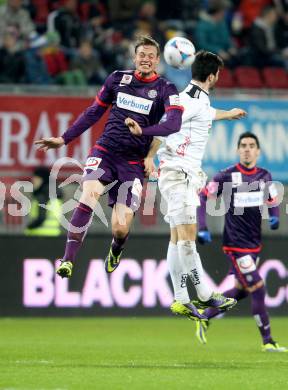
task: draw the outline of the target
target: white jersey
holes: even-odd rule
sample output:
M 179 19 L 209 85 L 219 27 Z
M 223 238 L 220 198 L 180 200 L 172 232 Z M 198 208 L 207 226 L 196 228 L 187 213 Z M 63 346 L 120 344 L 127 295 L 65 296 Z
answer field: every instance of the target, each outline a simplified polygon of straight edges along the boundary
M 162 139 L 163 143 L 158 152 L 158 157 L 160 161 L 161 167 L 171 168 L 175 170 L 183 170 L 188 173 L 202 167 L 202 161 L 209 135 L 212 124 L 212 120 L 216 117 L 216 110 L 210 106 L 209 94 L 191 81 L 184 91 L 179 94 L 180 98 L 180 102 L 184 109 L 181 128 L 179 132 L 170 135 Z

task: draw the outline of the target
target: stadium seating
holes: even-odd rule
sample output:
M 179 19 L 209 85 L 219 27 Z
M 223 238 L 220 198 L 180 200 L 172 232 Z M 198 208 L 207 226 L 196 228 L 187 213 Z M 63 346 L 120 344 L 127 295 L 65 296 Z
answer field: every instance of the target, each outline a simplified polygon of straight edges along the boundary
M 267 67 L 263 69 L 262 74 L 265 85 L 267 88 L 280 89 L 288 89 L 288 77 L 287 73 L 283 68 L 277 67 Z
M 231 70 L 227 68 L 223 68 L 220 72 L 220 76 L 219 79 L 217 83 L 217 88 L 235 88 L 236 86 L 235 79 L 233 74 Z
M 258 69 L 253 67 L 247 66 L 241 66 L 237 68 L 236 68 L 234 72 L 235 77 L 238 87 L 243 88 L 263 88 L 264 84 L 262 80 L 261 75 Z

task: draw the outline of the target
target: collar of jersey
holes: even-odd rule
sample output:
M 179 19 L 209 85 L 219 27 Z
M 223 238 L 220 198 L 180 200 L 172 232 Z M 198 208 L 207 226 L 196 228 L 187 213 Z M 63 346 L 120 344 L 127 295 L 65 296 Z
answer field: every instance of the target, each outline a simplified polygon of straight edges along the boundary
M 190 84 L 191 85 L 192 85 L 196 87 L 203 92 L 208 96 L 209 96 L 209 92 L 206 91 L 200 87 L 196 84 L 195 85 L 191 79 Z
M 140 76 L 139 72 L 135 71 L 134 74 L 135 77 L 140 81 L 149 83 L 150 82 L 155 81 L 158 77 L 159 79 L 159 75 L 156 73 L 152 76 L 149 78 L 144 78 Z
M 256 166 L 252 168 L 248 168 L 244 167 L 241 163 L 238 163 L 236 166 L 237 169 L 242 173 L 246 175 L 251 175 L 255 174 L 258 170 Z

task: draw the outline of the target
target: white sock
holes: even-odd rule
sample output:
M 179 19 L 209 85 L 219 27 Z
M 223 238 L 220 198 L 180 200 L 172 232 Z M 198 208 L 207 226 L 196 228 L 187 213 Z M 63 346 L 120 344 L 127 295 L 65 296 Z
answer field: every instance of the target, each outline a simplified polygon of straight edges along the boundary
M 170 275 L 172 281 L 174 292 L 174 299 L 184 304 L 189 302 L 190 300 L 186 285 L 187 274 L 185 271 L 184 264 L 179 260 L 178 251 L 177 245 L 170 241 L 169 244 L 167 254 L 167 264 Z
M 184 264 L 185 269 L 191 279 L 194 286 L 196 290 L 198 298 L 202 301 L 206 301 L 209 300 L 213 292 L 209 287 L 204 277 L 204 273 L 200 257 L 197 251 L 195 241 L 185 240 L 187 241 L 178 241 L 177 245 L 178 247 L 178 253 L 181 263 Z

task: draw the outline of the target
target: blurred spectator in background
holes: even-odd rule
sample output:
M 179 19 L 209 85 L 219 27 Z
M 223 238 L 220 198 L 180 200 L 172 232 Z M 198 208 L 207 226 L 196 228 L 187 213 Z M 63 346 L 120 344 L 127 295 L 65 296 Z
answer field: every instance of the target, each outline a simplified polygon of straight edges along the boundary
M 25 70 L 25 63 L 24 59 L 23 52 L 19 50 L 16 39 L 15 34 L 6 33 L 3 38 L 3 45 L 0 49 L 0 83 L 9 83 L 11 84 L 24 82 Z
M 45 36 L 41 36 L 36 33 L 32 33 L 26 49 L 24 52 L 25 66 L 26 73 L 25 77 L 25 81 L 30 84 L 42 84 L 44 85 L 51 84 L 52 81 L 49 75 L 46 64 L 44 60 L 42 55 L 42 51 L 43 47 L 47 44 L 47 40 Z
M 260 16 L 261 13 L 263 8 L 272 3 L 272 1 L 270 0 L 240 0 L 239 2 L 238 0 L 239 6 L 238 10 L 242 16 L 243 24 L 243 29 L 245 30 L 249 29 L 252 25 L 255 19 Z
M 157 11 L 156 15 L 157 19 L 161 21 L 174 20 L 181 20 L 182 14 L 182 0 L 175 1 L 173 0 L 158 0 L 157 3 Z
M 142 2 L 141 0 L 108 0 L 108 7 L 110 18 L 111 25 L 117 30 L 121 31 L 126 35 L 131 34 L 131 27 L 133 31 L 133 26 Z
M 135 25 L 135 30 L 138 30 L 138 36 L 143 35 L 147 35 L 152 36 L 162 47 L 165 42 L 163 33 L 159 27 L 159 22 L 156 17 L 157 10 L 155 1 L 148 0 L 143 3 L 140 7 Z M 134 34 L 135 37 L 135 31 Z
M 91 84 L 89 85 L 99 84 L 103 84 L 108 74 L 104 68 L 102 64 L 98 54 L 94 51 L 90 41 L 86 40 L 82 41 L 76 55 L 72 59 L 70 63 L 70 70 L 74 71 L 78 71 L 82 73 L 85 84 Z
M 176 1 L 166 0 L 0 0 L 0 64 L 1 70 L 0 83 L 22 83 L 78 85 L 101 84 L 108 74 L 116 68 L 126 69 L 131 67 L 131 48 L 138 35 L 149 34 L 157 40 L 162 48 L 168 39 L 175 34 L 185 36 L 195 44 L 197 50 L 204 49 L 216 53 L 222 57 L 226 66 L 233 68 L 238 65 L 252 65 L 258 67 L 279 65 L 288 67 L 288 0 L 180 0 Z M 168 77 L 181 89 L 185 86 L 190 76 L 183 71 L 175 70 L 162 62 L 162 68 Z M 271 5 L 275 6 L 279 16 L 278 21 L 274 9 Z
M 225 16 L 226 11 L 230 3 L 225 0 L 211 1 L 209 3 L 207 11 L 201 14 L 201 18 L 197 24 L 195 30 L 195 36 L 197 49 L 202 49 L 207 50 L 219 55 L 224 61 L 226 65 L 233 66 L 236 62 L 238 65 L 239 61 L 237 57 L 237 51 L 233 43 L 230 32 L 228 28 Z
M 22 0 L 7 0 L 6 4 L 0 6 L 0 44 L 1 46 L 3 41 L 4 35 L 8 32 L 14 32 L 20 41 L 28 37 L 30 33 L 34 31 L 35 27 L 30 17 L 29 12 L 22 7 Z
M 31 205 L 31 209 L 29 215 L 29 221 L 24 233 L 29 236 L 57 236 L 61 234 L 60 223 L 61 219 L 62 197 L 62 193 L 59 191 L 56 199 L 49 199 L 49 182 L 50 170 L 46 167 L 37 167 L 33 173 L 32 181 L 33 185 L 33 193 Z
M 65 54 L 60 45 L 60 38 L 59 34 L 55 30 L 54 32 L 50 31 L 45 35 L 47 42 L 47 44 L 41 48 L 40 53 L 45 63 L 48 73 L 51 78 L 51 82 L 63 85 L 86 85 L 86 80 L 85 76 L 82 71 L 77 70 L 73 71 L 69 71 L 69 62 L 65 55 Z
M 60 34 L 60 41 L 61 45 L 71 49 L 79 47 L 80 42 L 82 35 L 81 29 L 83 29 L 80 18 L 77 12 L 77 0 L 63 0 L 63 7 L 56 11 L 54 21 L 54 27 L 56 31 Z
M 102 33 L 104 29 L 108 27 L 108 23 L 109 19 L 108 16 L 107 2 L 102 0 L 96 0 L 91 4 L 87 13 L 87 19 L 88 25 L 92 31 L 92 32 L 96 33 L 97 32 Z
M 278 19 L 276 8 L 273 6 L 267 6 L 262 9 L 260 16 L 255 20 L 250 30 L 248 42 L 251 64 L 259 68 L 267 66 L 284 66 L 283 57 L 281 57 L 280 51 L 277 45 L 275 34 L 275 26 Z
M 288 69 L 288 1 L 282 0 L 281 0 L 280 4 L 278 4 L 279 9 L 278 7 L 279 18 L 276 24 L 275 29 L 275 37 L 277 45 L 280 51 L 284 61 L 286 69 Z
M 157 0 L 156 3 L 157 11 L 156 16 L 159 21 L 166 23 L 167 28 L 182 29 L 190 28 L 191 25 L 194 26 L 195 22 L 199 17 L 200 11 L 206 8 L 206 0 L 180 0 L 176 1 L 172 0 Z

